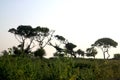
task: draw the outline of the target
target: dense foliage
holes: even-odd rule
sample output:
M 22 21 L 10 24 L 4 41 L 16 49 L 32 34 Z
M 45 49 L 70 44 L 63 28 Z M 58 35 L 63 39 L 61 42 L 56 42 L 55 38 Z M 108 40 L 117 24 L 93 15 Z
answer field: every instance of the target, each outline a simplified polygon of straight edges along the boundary
M 44 59 L 36 58 L 28 56 L 9 56 L 5 55 L 7 56 L 0 57 L 0 80 L 119 80 L 120 78 L 120 64 L 119 60 L 98 60 L 90 59 L 66 58 L 60 58 Z

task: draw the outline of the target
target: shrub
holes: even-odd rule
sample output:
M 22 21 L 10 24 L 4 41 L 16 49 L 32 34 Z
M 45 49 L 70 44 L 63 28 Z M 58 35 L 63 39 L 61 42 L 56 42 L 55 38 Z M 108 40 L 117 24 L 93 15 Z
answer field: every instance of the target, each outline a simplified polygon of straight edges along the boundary
M 120 59 L 120 54 L 114 54 L 114 59 Z
M 57 58 L 49 59 L 31 58 L 28 56 L 2 56 L 4 57 L 0 57 L 0 80 L 35 80 L 109 80 L 114 79 L 112 80 L 120 79 L 120 65 L 119 60 L 97 60 L 83 59 L 65 58 Z

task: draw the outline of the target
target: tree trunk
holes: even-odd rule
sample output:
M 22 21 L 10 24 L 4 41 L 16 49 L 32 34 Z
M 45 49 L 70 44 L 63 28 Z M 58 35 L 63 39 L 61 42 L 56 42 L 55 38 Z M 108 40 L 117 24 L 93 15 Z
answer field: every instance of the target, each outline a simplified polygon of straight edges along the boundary
M 105 52 L 104 48 L 101 48 L 101 49 L 103 53 L 104 58 L 105 60 L 105 54 L 106 50 Z
M 107 50 L 108 57 L 106 58 L 109 59 L 110 55 Z
M 31 48 L 30 48 L 32 43 L 34 39 L 35 38 L 31 39 L 30 43 L 25 50 L 25 51 L 27 55 L 29 53 Z
M 104 58 L 105 60 L 105 50 L 103 53 Z
M 24 49 L 25 41 L 24 39 L 21 45 L 21 49 L 23 53 L 24 51 Z

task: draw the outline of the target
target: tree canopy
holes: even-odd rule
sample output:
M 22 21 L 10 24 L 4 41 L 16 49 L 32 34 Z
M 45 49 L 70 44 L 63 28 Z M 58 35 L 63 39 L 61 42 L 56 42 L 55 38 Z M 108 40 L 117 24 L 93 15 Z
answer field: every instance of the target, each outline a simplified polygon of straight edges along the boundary
M 32 26 L 26 25 L 21 25 L 16 28 L 17 29 L 13 28 L 9 29 L 8 32 L 12 33 L 16 36 L 14 37 L 21 43 L 17 46 L 19 47 L 13 47 L 15 55 L 16 54 L 24 53 L 27 54 L 31 53 L 33 47 L 34 49 L 35 45 L 33 44 L 38 43 L 39 43 L 39 48 L 41 49 L 39 49 L 34 52 L 36 57 L 36 53 L 38 56 L 38 52 L 42 54 L 40 55 L 42 55 L 44 51 L 44 47 L 49 44 L 50 41 L 54 32 L 56 31 L 52 30 L 48 30 L 50 29 L 46 27 L 41 27 L 39 26 L 35 28 L 32 28 Z
M 113 47 L 115 47 L 119 44 L 117 42 L 109 38 L 100 38 L 102 39 L 98 39 L 94 44 L 94 46 L 98 46 L 99 47 L 103 46 L 104 48 L 108 47 L 108 48 L 112 46 Z
M 18 29 L 13 28 L 9 29 L 8 33 L 9 32 L 10 32 L 14 34 L 16 39 L 20 42 L 20 45 L 17 46 L 20 47 L 22 51 L 22 52 L 29 53 L 31 48 L 32 43 L 34 39 L 34 35 L 35 37 L 36 35 L 33 28 L 31 26 L 27 25 L 21 25 L 16 28 Z M 29 40 L 29 43 L 26 41 Z M 26 46 L 26 44 L 27 44 L 27 45 Z
M 65 46 L 65 47 L 67 51 L 70 55 L 75 57 L 76 59 L 76 55 L 73 49 L 78 46 L 74 45 L 76 44 L 71 43 L 67 43 Z
M 115 47 L 119 44 L 118 43 L 110 38 L 101 38 L 97 40 L 97 42 L 96 40 L 94 44 L 91 45 L 93 46 L 100 47 L 103 53 L 104 57 L 105 60 L 105 53 L 107 53 L 108 55 L 107 59 L 108 57 L 109 59 L 110 55 L 108 52 L 108 49 L 111 47 Z
M 104 58 L 105 60 L 105 56 L 106 52 L 108 55 L 107 59 L 108 57 L 109 59 L 110 55 L 108 51 L 110 47 L 114 47 L 116 48 L 118 44 L 117 42 L 110 38 L 105 38 L 107 37 L 101 38 L 99 39 L 94 42 L 95 43 L 90 46 L 92 46 L 91 48 L 87 48 L 86 51 L 88 53 L 86 53 L 80 49 L 79 49 L 76 51 L 73 50 L 77 47 L 77 45 L 70 42 L 65 38 L 63 36 L 59 35 L 54 35 L 55 30 L 50 30 L 49 28 L 45 27 L 38 26 L 34 28 L 32 26 L 28 25 L 21 25 L 16 28 L 17 29 L 13 28 L 12 28 L 7 31 L 15 35 L 15 38 L 21 43 L 16 47 L 11 48 L 13 49 L 14 54 L 18 55 L 23 54 L 29 54 L 34 53 L 35 56 L 38 56 L 42 58 L 42 57 L 45 53 L 45 49 L 44 49 L 47 45 L 51 46 L 56 49 L 56 51 L 54 55 L 59 56 L 59 55 L 63 57 L 65 56 L 63 55 L 71 55 L 71 56 L 76 58 L 77 55 L 80 55 L 84 57 L 85 53 L 87 57 L 92 56 L 95 58 L 95 57 L 97 53 L 97 51 L 95 47 L 99 47 L 102 50 Z M 33 53 L 32 49 L 35 47 L 37 47 L 35 51 Z M 5 54 L 5 51 L 4 52 Z
M 87 51 L 86 56 L 90 57 L 91 56 L 95 58 L 96 54 L 97 54 L 97 50 L 93 47 L 89 48 L 87 48 L 86 51 L 86 53 Z

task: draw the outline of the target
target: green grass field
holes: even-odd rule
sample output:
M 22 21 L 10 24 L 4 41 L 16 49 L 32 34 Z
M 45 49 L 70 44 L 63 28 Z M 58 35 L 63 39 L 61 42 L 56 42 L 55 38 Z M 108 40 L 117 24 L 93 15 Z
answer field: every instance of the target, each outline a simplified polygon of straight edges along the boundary
M 108 60 L 86 59 L 82 59 L 76 58 L 78 59 L 68 58 L 60 58 L 46 59 L 32 58 L 23 56 L 19 57 L 11 56 L 2 56 L 4 57 L 0 57 L 0 80 L 120 80 L 120 60 Z

